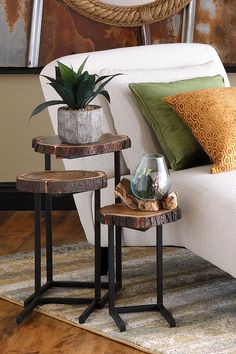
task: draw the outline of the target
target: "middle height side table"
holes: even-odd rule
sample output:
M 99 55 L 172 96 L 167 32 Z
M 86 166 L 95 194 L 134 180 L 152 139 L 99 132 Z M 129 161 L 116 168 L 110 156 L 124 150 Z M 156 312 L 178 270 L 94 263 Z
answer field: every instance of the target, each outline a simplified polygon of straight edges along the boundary
M 95 284 L 93 283 L 95 290 L 95 297 L 85 298 L 62 296 L 59 297 L 45 296 L 49 289 L 54 288 L 76 288 L 81 287 L 85 288 L 89 287 L 90 283 L 78 281 L 54 281 L 52 272 L 53 268 L 52 247 L 52 240 L 47 244 L 46 265 L 46 281 L 42 285 L 41 258 L 41 229 L 40 225 L 41 213 L 41 196 L 52 195 L 82 193 L 88 191 L 95 191 L 95 204 L 99 203 L 96 201 L 100 199 L 100 189 L 107 187 L 107 175 L 102 171 L 88 171 L 70 170 L 68 171 L 44 171 L 24 173 L 18 176 L 16 182 L 17 189 L 24 192 L 33 193 L 34 197 L 34 261 L 34 293 L 29 296 L 24 302 L 24 309 L 16 316 L 16 321 L 19 325 L 31 311 L 39 305 L 52 303 L 69 304 L 89 304 L 96 299 L 100 300 L 100 290 L 101 286 L 99 270 L 100 268 L 99 258 L 96 258 L 95 267 L 96 271 L 95 276 Z
M 78 158 L 109 153 L 114 153 L 114 164 L 115 186 L 120 182 L 120 151 L 131 147 L 131 141 L 128 136 L 107 133 L 102 135 L 98 142 L 87 144 L 70 144 L 62 143 L 58 136 L 41 136 L 37 137 L 32 140 L 32 146 L 35 152 L 44 154 L 45 160 L 45 170 L 51 170 L 51 154 L 58 158 L 73 159 Z M 101 283 L 101 275 L 107 274 L 108 266 L 108 251 L 107 247 L 101 247 L 101 226 L 99 222 L 95 221 L 95 264 L 100 264 L 100 269 L 95 269 L 95 282 L 99 282 L 95 287 L 100 290 L 96 295 L 94 300 L 79 318 L 80 323 L 84 323 L 85 321 L 95 308 L 103 306 L 108 299 L 108 292 L 101 300 L 101 287 L 108 288 L 108 283 Z M 51 194 L 45 194 L 45 201 L 46 227 L 46 249 L 47 259 L 52 259 L 52 238 L 51 221 L 52 199 Z M 120 290 L 122 286 L 121 251 L 121 229 L 118 225 L 116 229 L 116 290 Z M 100 195 L 95 198 L 95 215 L 97 210 L 100 208 Z M 53 271 L 51 262 L 47 262 L 48 273 L 51 274 L 51 281 L 53 278 Z M 95 286 L 94 281 L 89 284 L 87 282 L 87 288 L 94 288 Z M 117 197 L 114 203 L 119 203 L 120 201 Z M 80 282 L 78 282 L 78 287 Z

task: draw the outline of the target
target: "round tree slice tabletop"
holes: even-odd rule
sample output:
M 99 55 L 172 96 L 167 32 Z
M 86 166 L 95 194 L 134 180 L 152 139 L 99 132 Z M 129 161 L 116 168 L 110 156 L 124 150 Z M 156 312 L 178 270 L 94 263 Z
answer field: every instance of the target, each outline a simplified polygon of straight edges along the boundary
M 63 143 L 57 135 L 51 136 L 41 136 L 37 137 L 32 140 L 32 146 L 34 149 L 34 151 L 45 154 L 55 155 L 56 157 L 65 158 L 69 158 L 69 159 L 94 155 L 104 154 L 112 152 L 120 151 L 127 148 L 131 147 L 131 141 L 128 136 L 124 135 L 110 134 L 103 134 L 101 138 L 97 142 L 88 144 L 71 144 Z
M 181 210 L 178 206 L 175 210 L 166 210 L 162 209 L 157 211 L 146 211 L 134 210 L 130 208 L 124 204 L 113 204 L 104 207 L 98 210 L 97 215 L 98 220 L 103 224 L 109 225 L 113 225 L 136 229 L 148 229 L 152 227 L 176 221 L 181 218 Z
M 17 177 L 16 183 L 17 189 L 24 192 L 37 193 L 56 194 L 77 193 L 95 190 L 107 187 L 107 177 L 105 173 L 101 171 L 86 171 L 70 170 L 68 171 L 49 171 L 31 172 L 22 174 Z

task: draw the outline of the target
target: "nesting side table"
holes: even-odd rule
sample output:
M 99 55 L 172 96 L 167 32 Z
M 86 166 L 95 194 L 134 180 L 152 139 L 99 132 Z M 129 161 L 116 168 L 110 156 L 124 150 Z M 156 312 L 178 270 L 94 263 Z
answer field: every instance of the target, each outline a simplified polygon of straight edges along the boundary
M 32 140 L 32 146 L 35 152 L 44 154 L 45 160 L 45 170 L 51 170 L 51 155 L 53 155 L 57 158 L 65 158 L 72 159 L 110 153 L 114 153 L 114 164 L 115 186 L 120 182 L 120 151 L 131 147 L 131 141 L 127 135 L 107 134 L 103 134 L 99 141 L 91 144 L 70 144 L 62 143 L 58 136 L 41 136 L 37 137 Z M 101 247 L 101 227 L 99 222 L 95 220 L 95 265 L 100 263 L 100 267 L 97 266 L 95 270 L 95 280 L 97 292 L 94 300 L 86 310 L 80 317 L 80 323 L 84 323 L 87 318 L 94 309 L 98 307 L 102 307 L 108 299 L 108 292 L 101 300 L 101 287 L 108 288 L 108 283 L 101 283 L 100 275 L 106 275 L 108 268 L 108 247 Z M 45 195 L 46 229 L 46 250 L 49 260 L 52 256 L 52 240 L 51 219 L 52 201 L 50 193 Z M 121 250 L 121 229 L 118 225 L 116 228 L 116 253 L 117 257 L 116 268 L 116 290 L 118 290 L 122 287 Z M 95 211 L 100 208 L 100 194 L 98 197 L 95 190 Z M 48 264 L 48 269 L 52 279 L 53 275 L 52 264 Z M 96 287 L 93 282 L 86 287 Z M 119 203 L 120 202 L 119 198 L 116 198 L 115 203 Z
M 95 289 L 95 299 L 100 293 L 100 274 L 96 272 L 97 283 L 92 282 L 70 281 L 57 281 L 53 280 L 52 239 L 47 238 L 46 245 L 46 282 L 42 286 L 41 271 L 41 234 L 40 230 L 41 208 L 41 195 L 51 195 L 80 193 L 88 191 L 95 191 L 95 205 L 100 198 L 100 189 L 107 187 L 107 178 L 104 172 L 100 171 L 73 171 L 46 171 L 25 173 L 17 176 L 17 190 L 34 194 L 35 224 L 34 234 L 35 242 L 34 260 L 35 266 L 35 292 L 24 301 L 24 308 L 17 316 L 16 321 L 19 325 L 24 319 L 33 309 L 39 305 L 52 303 L 69 304 L 88 304 L 94 301 L 94 298 L 62 297 L 45 297 L 44 294 L 51 288 L 64 287 L 85 288 L 93 286 Z M 95 264 L 95 269 L 99 269 L 99 259 L 97 256 Z M 51 224 L 49 226 L 51 231 Z
M 171 327 L 176 327 L 176 322 L 173 316 L 165 307 L 163 303 L 163 255 L 162 232 L 162 226 L 168 223 L 178 221 L 181 217 L 181 211 L 179 207 L 173 210 L 161 210 L 152 212 L 148 211 L 133 210 L 123 204 L 116 205 L 114 204 L 103 207 L 97 211 L 97 220 L 103 224 L 108 225 L 109 278 L 109 313 L 112 318 L 121 332 L 126 331 L 126 325 L 123 319 L 121 318 L 120 313 L 126 313 L 152 311 L 158 311 L 164 317 Z M 114 226 L 136 229 L 136 230 L 145 231 L 152 227 L 156 227 L 156 283 L 157 287 L 156 292 L 157 298 L 154 304 L 137 305 L 122 307 L 117 307 L 115 304 L 115 288 L 114 265 Z

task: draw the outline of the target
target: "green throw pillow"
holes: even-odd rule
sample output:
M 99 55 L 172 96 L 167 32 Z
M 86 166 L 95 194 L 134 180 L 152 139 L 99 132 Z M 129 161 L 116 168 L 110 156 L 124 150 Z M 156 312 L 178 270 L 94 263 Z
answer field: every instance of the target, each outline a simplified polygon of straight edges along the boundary
M 190 129 L 176 113 L 171 108 L 163 99 L 166 96 L 173 96 L 177 94 L 196 90 L 209 88 L 224 87 L 223 77 L 219 75 L 215 76 L 202 77 L 166 83 L 130 83 L 129 87 L 133 93 L 138 106 L 145 118 L 152 128 L 169 162 L 172 169 L 179 170 L 209 163 L 209 158 L 204 151 L 193 135 Z

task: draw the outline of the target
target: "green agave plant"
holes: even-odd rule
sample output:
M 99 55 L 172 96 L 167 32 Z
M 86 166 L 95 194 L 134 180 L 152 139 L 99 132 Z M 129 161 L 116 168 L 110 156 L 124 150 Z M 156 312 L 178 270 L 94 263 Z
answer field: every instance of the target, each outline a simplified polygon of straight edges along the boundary
M 56 78 L 52 78 L 47 76 L 43 76 L 50 81 L 49 85 L 51 85 L 61 98 L 61 100 L 52 100 L 41 104 L 36 107 L 31 114 L 30 118 L 35 115 L 39 113 L 49 106 L 61 104 L 65 104 L 72 110 L 76 110 L 85 109 L 96 96 L 100 94 L 104 96 L 110 104 L 110 97 L 108 93 L 104 88 L 114 77 L 121 74 L 99 76 L 95 74 L 92 75 L 87 72 L 89 71 L 83 71 L 88 57 L 83 61 L 77 72 L 73 70 L 73 68 L 67 66 L 61 62 L 57 62 L 58 66 L 55 67 L 56 74 Z

